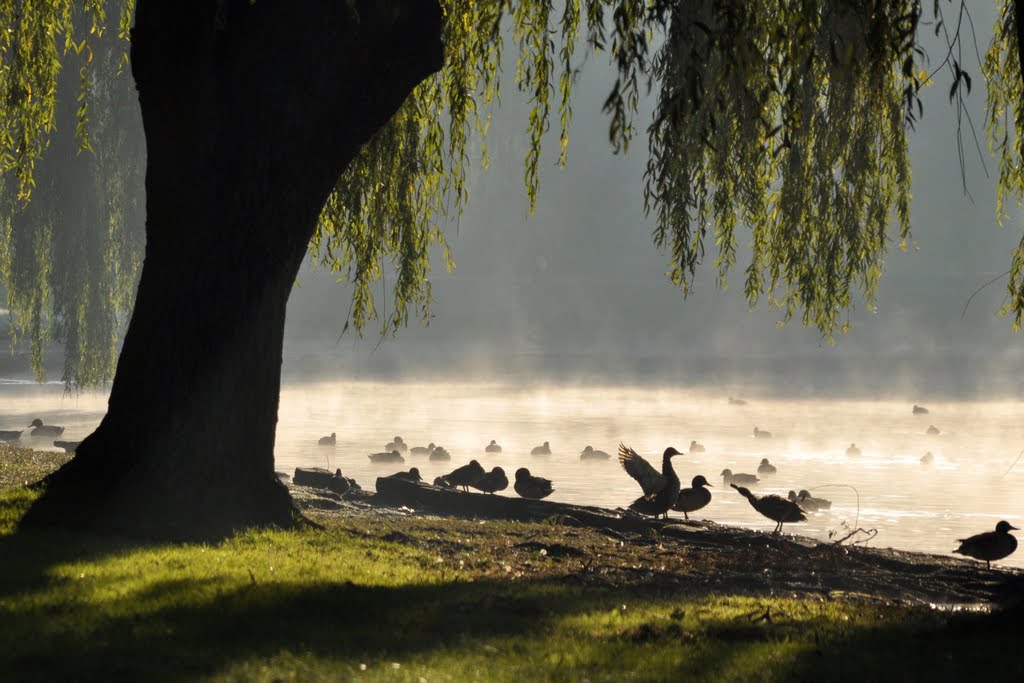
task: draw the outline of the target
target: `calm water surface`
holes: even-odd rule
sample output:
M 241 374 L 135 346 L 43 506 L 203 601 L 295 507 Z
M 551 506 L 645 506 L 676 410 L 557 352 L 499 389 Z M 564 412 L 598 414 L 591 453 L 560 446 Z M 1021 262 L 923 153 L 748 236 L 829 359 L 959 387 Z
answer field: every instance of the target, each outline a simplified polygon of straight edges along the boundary
M 956 538 L 991 529 L 1002 518 L 1024 528 L 1024 460 L 1006 473 L 1024 447 L 1023 406 L 1019 401 L 929 402 L 929 415 L 912 415 L 912 400 L 806 400 L 749 398 L 746 406 L 729 405 L 726 395 L 662 388 L 574 386 L 528 388 L 478 383 L 286 382 L 282 393 L 277 442 L 277 469 L 290 472 L 299 465 L 338 468 L 371 489 L 376 477 L 415 465 L 428 480 L 476 457 L 485 467 L 502 466 L 511 479 L 516 468 L 523 466 L 554 481 L 552 500 L 612 507 L 627 506 L 641 491 L 613 458 L 620 440 L 660 466 L 660 453 L 670 444 L 685 452 L 694 438 L 706 446 L 707 452 L 673 459 L 683 481 L 703 473 L 714 486 L 712 503 L 697 515 L 723 523 L 770 530 L 775 524 L 760 516 L 718 476 L 723 468 L 752 473 L 766 456 L 779 470 L 751 488 L 758 493 L 781 493 L 803 488 L 833 501 L 833 510 L 809 515 L 809 521 L 786 529 L 824 540 L 847 525 L 879 530 L 872 545 L 942 553 L 953 550 Z M 81 439 L 97 425 L 105 409 L 105 394 L 64 395 L 62 386 L 0 383 L 0 429 L 17 429 L 35 417 L 67 427 L 64 439 Z M 427 458 L 407 455 L 405 465 L 370 463 L 366 454 L 379 451 L 397 434 L 411 446 L 439 443 L 452 452 L 452 462 L 431 462 Z M 587 444 L 613 455 L 608 461 L 579 461 L 579 453 Z M 317 447 L 317 438 L 335 432 L 339 435 L 335 449 Z M 552 456 L 530 456 L 530 450 L 544 441 L 551 442 Z M 493 438 L 504 447 L 501 454 L 484 454 L 484 446 Z M 770 441 L 751 437 L 754 425 L 774 433 Z M 1019 551 L 1003 563 L 1024 568 L 1024 551 Z M 858 458 L 844 454 L 852 441 L 863 451 Z M 926 450 L 936 457 L 929 467 L 919 462 Z M 924 434 L 931 423 L 942 431 L 937 437 Z

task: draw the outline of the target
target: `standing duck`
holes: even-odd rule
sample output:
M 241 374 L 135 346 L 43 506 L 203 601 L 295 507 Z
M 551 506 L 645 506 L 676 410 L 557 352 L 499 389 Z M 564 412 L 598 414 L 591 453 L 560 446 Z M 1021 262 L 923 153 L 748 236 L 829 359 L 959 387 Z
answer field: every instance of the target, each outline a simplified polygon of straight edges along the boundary
M 756 425 L 753 430 L 753 434 L 754 438 L 767 439 L 772 438 L 772 433 L 764 430 L 760 430 Z
M 758 474 L 763 475 L 773 475 L 777 473 L 777 468 L 769 462 L 768 458 L 763 458 L 761 461 L 757 470 Z
M 689 449 L 689 453 L 702 453 L 706 452 L 706 448 L 701 444 L 692 439 Z
M 35 418 L 29 426 L 33 428 L 29 433 L 30 436 L 37 437 L 61 436 L 63 433 L 65 428 L 61 426 L 45 425 L 40 418 Z
M 495 466 L 491 471 L 486 473 L 474 483 L 469 484 L 477 489 L 490 494 L 507 489 L 509 483 L 503 468 Z
M 531 475 L 527 468 L 519 468 L 515 474 L 515 480 L 514 489 L 518 495 L 524 498 L 531 499 L 543 499 L 552 493 L 553 489 L 551 480 L 541 477 Z
M 319 446 L 325 446 L 332 447 L 336 445 L 336 433 L 332 432 L 330 436 L 326 436 L 319 438 L 318 443 Z
M 747 484 L 757 484 L 760 480 L 756 475 L 741 473 L 734 473 L 729 469 L 724 469 L 721 473 L 725 485 L 729 485 L 734 483 Z
M 531 451 L 531 455 L 551 455 L 551 450 L 549 444 L 549 442 L 545 441 L 542 446 L 534 447 Z
M 792 522 L 807 521 L 804 512 L 798 504 L 774 494 L 758 497 L 747 488 L 731 484 L 740 494 L 747 498 L 754 509 L 767 518 L 777 522 L 774 533 L 780 533 L 785 522 Z
M 467 492 L 470 485 L 474 485 L 485 475 L 485 471 L 477 460 L 473 459 L 469 464 L 461 466 L 442 477 L 452 485 L 456 487 L 460 486 Z
M 580 454 L 580 460 L 605 460 L 611 458 L 608 453 L 601 450 L 597 450 L 588 444 Z
M 496 443 L 496 440 L 492 439 L 489 444 L 485 447 L 485 453 L 502 453 L 502 447 Z
M 430 456 L 436 446 L 431 441 L 427 447 L 413 447 L 409 450 L 411 455 L 421 455 Z
M 401 454 L 396 450 L 389 452 L 385 452 L 373 453 L 368 455 L 369 460 L 373 462 L 393 462 L 404 463 L 405 461 Z
M 693 478 L 690 488 L 681 489 L 678 495 L 677 500 L 672 509 L 676 511 L 682 511 L 684 514 L 684 519 L 688 519 L 688 512 L 692 512 L 703 508 L 711 501 L 711 492 L 704 487 L 711 486 L 703 475 L 699 475 Z
M 1017 539 L 1008 531 L 1020 529 L 1012 526 L 1007 521 L 1000 521 L 996 526 L 995 530 L 975 535 L 965 539 L 957 539 L 961 545 L 953 553 L 960 554 L 977 559 L 986 561 L 987 568 L 991 569 L 991 561 L 1002 559 L 1013 553 L 1017 547 Z
M 671 464 L 671 458 L 682 453 L 670 446 L 663 452 L 662 469 L 660 473 L 647 461 L 632 449 L 620 443 L 619 450 L 619 461 L 625 471 L 640 484 L 644 495 L 632 502 L 628 508 L 645 515 L 654 516 L 664 515 L 667 519 L 668 511 L 677 501 L 680 490 L 680 482 Z

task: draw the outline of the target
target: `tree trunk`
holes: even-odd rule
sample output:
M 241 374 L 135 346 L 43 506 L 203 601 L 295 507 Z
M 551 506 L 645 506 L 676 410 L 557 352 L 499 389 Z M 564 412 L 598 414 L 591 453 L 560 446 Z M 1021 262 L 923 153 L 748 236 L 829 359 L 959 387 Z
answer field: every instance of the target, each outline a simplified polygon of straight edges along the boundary
M 442 65 L 438 0 L 368 1 L 198 0 L 169 2 L 138 0 L 131 50 L 132 70 L 138 89 L 147 145 L 146 254 L 133 315 L 124 340 L 106 416 L 70 463 L 49 478 L 45 491 L 26 516 L 26 522 L 92 527 L 164 538 L 216 537 L 243 526 L 292 523 L 292 501 L 272 472 L 286 303 L 325 199 L 360 146 L 389 119 L 417 83 Z

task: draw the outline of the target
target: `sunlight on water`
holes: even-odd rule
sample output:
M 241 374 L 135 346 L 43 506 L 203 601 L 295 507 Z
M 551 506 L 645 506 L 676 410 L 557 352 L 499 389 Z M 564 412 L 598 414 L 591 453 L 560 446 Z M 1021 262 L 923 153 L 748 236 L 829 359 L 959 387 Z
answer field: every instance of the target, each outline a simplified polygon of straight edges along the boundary
M 946 554 L 956 547 L 956 538 L 992 529 L 1001 518 L 1023 527 L 1024 459 L 1007 474 L 1024 445 L 1018 401 L 927 403 L 930 415 L 912 415 L 912 401 L 749 399 L 747 406 L 730 405 L 724 395 L 661 388 L 572 386 L 533 388 L 467 383 L 389 383 L 340 381 L 320 383 L 286 383 L 282 391 L 275 468 L 291 473 L 297 465 L 338 468 L 370 489 L 377 477 L 416 465 L 428 481 L 476 457 L 487 469 L 500 464 L 511 478 L 518 466 L 554 480 L 555 491 L 550 500 L 611 507 L 627 506 L 641 491 L 613 458 L 620 440 L 660 466 L 660 454 L 668 444 L 687 452 L 691 439 L 701 442 L 708 451 L 673 459 L 683 482 L 703 473 L 714 486 L 711 504 L 696 515 L 722 523 L 769 530 L 775 524 L 759 516 L 718 474 L 725 468 L 753 474 L 764 457 L 779 469 L 750 488 L 758 494 L 804 489 L 833 501 L 832 510 L 809 515 L 808 523 L 788 525 L 785 530 L 827 540 L 831 532 L 845 534 L 844 525 L 879 530 L 873 545 Z M 35 417 L 67 427 L 63 439 L 80 440 L 97 425 L 105 409 L 106 397 L 98 394 L 65 395 L 61 386 L 1 385 L 0 429 L 19 429 Z M 406 455 L 405 465 L 370 463 L 366 454 L 380 451 L 397 434 L 411 446 L 442 445 L 452 454 L 451 462 L 431 462 L 424 456 Z M 587 444 L 613 455 L 608 461 L 579 461 L 579 453 Z M 317 438 L 336 431 L 338 443 L 334 449 L 317 447 Z M 530 449 L 548 440 L 552 456 L 530 456 Z M 493 438 L 504 447 L 501 454 L 484 454 L 484 446 Z M 754 425 L 773 433 L 772 439 L 753 439 Z M 1024 550 L 1002 562 L 1024 567 Z M 861 456 L 845 455 L 852 442 L 861 449 Z M 935 455 L 931 465 L 919 462 L 927 450 Z M 938 436 L 925 434 L 932 424 L 942 431 Z

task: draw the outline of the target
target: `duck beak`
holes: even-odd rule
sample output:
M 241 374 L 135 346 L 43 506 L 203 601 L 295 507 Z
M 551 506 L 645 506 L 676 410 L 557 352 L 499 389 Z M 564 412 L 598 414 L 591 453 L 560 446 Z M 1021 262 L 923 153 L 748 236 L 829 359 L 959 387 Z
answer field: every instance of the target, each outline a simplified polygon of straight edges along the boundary
M 704 484 L 708 487 L 712 487 L 714 486 L 709 483 Z
M 1021 530 L 1017 527 L 1009 526 L 1009 529 L 1014 530 Z

